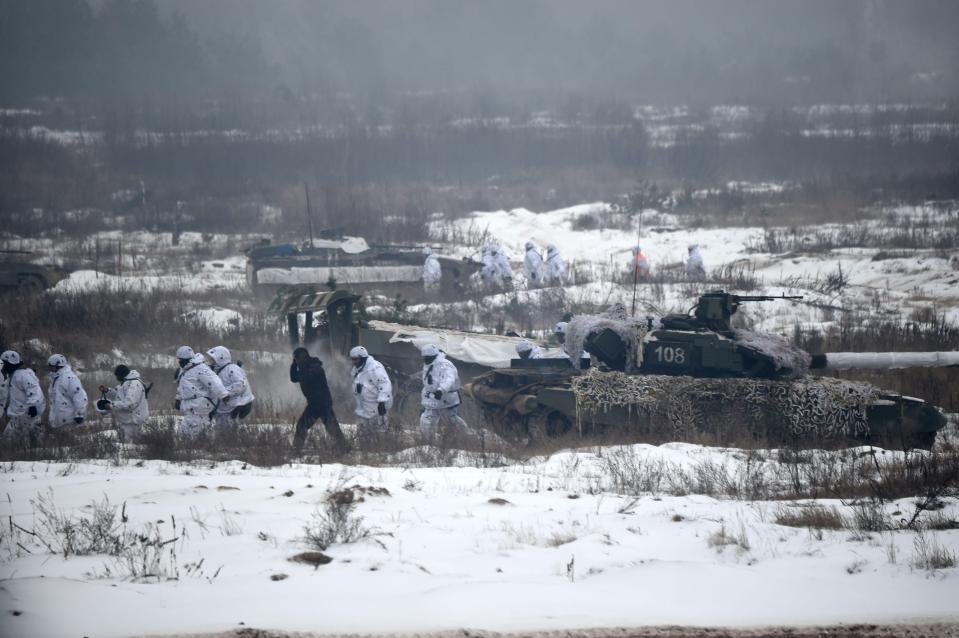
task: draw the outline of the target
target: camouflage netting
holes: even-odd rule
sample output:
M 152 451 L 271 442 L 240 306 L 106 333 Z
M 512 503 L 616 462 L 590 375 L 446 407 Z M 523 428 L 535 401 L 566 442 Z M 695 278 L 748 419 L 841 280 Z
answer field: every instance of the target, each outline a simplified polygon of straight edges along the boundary
M 736 328 L 733 332 L 736 342 L 756 349 L 771 357 L 777 366 L 777 370 L 783 373 L 789 370 L 789 377 L 799 377 L 806 373 L 811 362 L 811 355 L 803 350 L 793 345 L 786 339 L 779 335 L 767 333 L 760 333 Z
M 628 316 L 625 307 L 618 302 L 599 315 L 581 315 L 575 316 L 569 321 L 566 336 L 566 351 L 574 353 L 584 351 L 584 344 L 588 336 L 608 328 L 617 333 L 630 347 L 627 352 L 626 370 L 638 368 L 641 364 L 642 350 L 640 345 L 648 330 L 648 325 L 645 318 L 640 319 Z M 578 369 L 581 363 L 578 358 L 574 358 L 571 363 Z
M 870 432 L 866 411 L 868 404 L 880 396 L 879 390 L 868 384 L 835 379 L 806 378 L 792 381 L 779 381 L 759 379 L 711 379 L 654 375 L 628 375 L 623 373 L 591 371 L 570 380 L 577 399 L 578 418 L 588 420 L 590 416 L 615 408 L 628 407 L 637 421 L 645 421 L 650 428 L 663 436 L 682 441 L 703 434 L 721 435 L 725 433 L 747 431 L 757 438 L 832 438 L 869 436 Z

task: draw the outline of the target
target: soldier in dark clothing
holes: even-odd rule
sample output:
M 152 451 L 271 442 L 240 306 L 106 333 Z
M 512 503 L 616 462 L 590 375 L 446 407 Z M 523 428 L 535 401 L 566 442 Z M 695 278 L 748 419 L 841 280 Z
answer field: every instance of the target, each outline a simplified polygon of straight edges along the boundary
M 318 419 L 322 420 L 327 433 L 333 441 L 337 454 L 346 454 L 350 449 L 334 413 L 331 394 L 321 359 L 310 356 L 306 348 L 300 347 L 293 351 L 293 360 L 290 369 L 290 382 L 299 383 L 302 392 L 307 400 L 307 406 L 297 421 L 293 443 L 294 448 L 298 453 L 302 450 L 308 431 Z

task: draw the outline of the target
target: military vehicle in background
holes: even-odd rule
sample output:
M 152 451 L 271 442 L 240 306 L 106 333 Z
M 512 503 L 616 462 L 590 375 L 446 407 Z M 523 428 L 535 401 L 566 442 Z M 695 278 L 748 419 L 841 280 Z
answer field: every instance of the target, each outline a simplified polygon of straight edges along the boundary
M 53 287 L 60 281 L 68 276 L 69 272 L 62 268 L 35 264 L 25 260 L 26 256 L 33 254 L 27 251 L 0 250 L 0 292 L 17 292 L 25 294 L 40 292 Z
M 562 435 L 572 430 L 596 432 L 613 431 L 624 438 L 647 441 L 700 441 L 721 444 L 740 444 L 745 437 L 766 446 L 818 446 L 852 441 L 929 448 L 946 421 L 940 409 L 917 399 L 882 390 L 866 383 L 810 376 L 809 370 L 828 369 L 927 367 L 959 367 L 959 352 L 923 353 L 843 353 L 811 355 L 778 336 L 733 328 L 729 322 L 742 303 L 790 298 L 786 297 L 748 297 L 714 291 L 701 296 L 691 314 L 666 315 L 658 323 L 628 317 L 623 306 L 615 306 L 602 315 L 573 317 L 567 330 L 566 347 L 571 353 L 584 350 L 592 355 L 593 367 L 585 372 L 578 361 L 513 360 L 510 367 L 488 372 L 464 387 L 465 393 L 481 404 L 492 423 L 501 423 L 506 431 L 522 432 L 531 440 Z
M 421 294 L 424 256 L 421 247 L 389 245 L 369 245 L 364 238 L 347 236 L 335 231 L 322 231 L 318 239 L 311 240 L 304 245 L 260 243 L 247 249 L 247 280 L 251 289 L 274 292 L 283 286 L 308 285 L 329 287 L 346 286 L 358 291 L 379 290 L 416 299 Z M 441 290 L 448 295 L 464 288 L 472 274 L 479 271 L 480 265 L 474 262 L 437 255 L 442 269 Z

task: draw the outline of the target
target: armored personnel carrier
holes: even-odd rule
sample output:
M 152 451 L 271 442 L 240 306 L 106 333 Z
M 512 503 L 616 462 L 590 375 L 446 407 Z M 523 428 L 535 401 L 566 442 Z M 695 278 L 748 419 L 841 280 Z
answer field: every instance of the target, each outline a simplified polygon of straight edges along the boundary
M 305 245 L 260 243 L 247 249 L 247 281 L 252 291 L 264 290 L 275 293 L 280 287 L 299 286 L 347 285 L 354 290 L 388 290 L 392 293 L 399 292 L 414 298 L 422 291 L 423 254 L 421 247 L 388 245 L 369 245 L 364 238 L 345 236 L 336 231 L 322 231 L 319 237 Z M 449 293 L 464 288 L 471 275 L 479 270 L 479 265 L 473 262 L 437 255 L 441 265 L 442 278 L 441 287 Z
M 930 447 L 946 420 L 940 409 L 921 400 L 885 391 L 866 383 L 811 376 L 815 369 L 935 367 L 959 366 L 959 352 L 923 353 L 843 353 L 811 355 L 778 336 L 733 328 L 729 322 L 742 303 L 790 298 L 734 295 L 720 290 L 703 295 L 689 314 L 667 315 L 660 320 L 631 318 L 620 305 L 600 315 L 574 317 L 567 330 L 566 349 L 570 352 L 589 352 L 593 366 L 584 371 L 583 360 L 513 360 L 510 368 L 496 369 L 476 379 L 464 389 L 503 430 L 523 433 L 531 440 L 578 431 L 617 431 L 637 440 L 656 441 L 681 440 L 731 444 L 746 438 L 770 446 L 816 446 L 843 441 L 874 442 L 905 447 Z

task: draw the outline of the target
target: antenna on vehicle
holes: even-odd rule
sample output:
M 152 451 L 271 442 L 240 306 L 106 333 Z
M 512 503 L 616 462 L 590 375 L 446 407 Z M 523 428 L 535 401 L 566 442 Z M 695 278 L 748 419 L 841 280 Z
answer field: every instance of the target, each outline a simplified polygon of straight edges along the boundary
M 308 223 L 310 242 L 310 246 L 311 250 L 314 246 L 313 237 L 313 223 L 308 186 L 305 182 L 304 187 L 305 192 L 307 209 L 308 215 Z
M 636 292 L 638 280 L 638 254 L 634 253 L 632 263 L 634 274 L 633 281 L 632 300 L 630 316 L 635 316 L 636 296 Z M 639 219 L 637 231 L 637 240 L 635 245 L 638 246 L 641 238 L 643 215 L 643 209 L 641 206 L 639 213 Z

